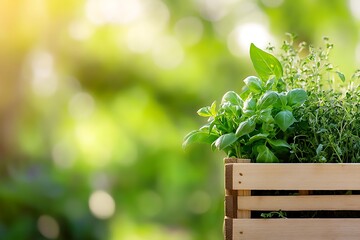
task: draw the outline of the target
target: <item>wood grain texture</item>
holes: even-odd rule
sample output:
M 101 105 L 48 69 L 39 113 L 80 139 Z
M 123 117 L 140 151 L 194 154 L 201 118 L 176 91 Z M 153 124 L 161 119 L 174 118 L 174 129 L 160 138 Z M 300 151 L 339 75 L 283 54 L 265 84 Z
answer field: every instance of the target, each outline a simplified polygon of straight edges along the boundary
M 360 235 L 360 219 L 232 219 L 233 222 L 232 227 L 232 240 L 309 240 L 358 240 Z
M 228 189 L 241 190 L 360 190 L 360 164 L 325 164 L 288 164 L 284 163 L 278 164 L 265 164 L 243 163 L 235 163 L 227 165 L 228 171 L 226 176 L 227 186 Z
M 245 210 L 262 211 L 276 211 L 280 210 L 285 211 L 305 211 L 328 210 L 332 211 L 341 210 L 349 210 L 351 211 L 360 210 L 360 195 L 310 195 L 306 196 L 251 196 L 245 197 L 240 195 L 237 200 L 238 204 L 238 210 L 241 211 Z

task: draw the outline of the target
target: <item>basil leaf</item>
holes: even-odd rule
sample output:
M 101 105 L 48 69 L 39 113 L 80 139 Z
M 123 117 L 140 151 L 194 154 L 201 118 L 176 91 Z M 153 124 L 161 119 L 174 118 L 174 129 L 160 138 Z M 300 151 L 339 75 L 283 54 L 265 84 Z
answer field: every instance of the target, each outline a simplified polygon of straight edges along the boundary
M 261 163 L 275 163 L 279 162 L 279 160 L 269 148 L 264 145 L 261 145 L 257 147 L 258 155 L 257 154 L 256 162 Z
M 258 104 L 258 109 L 263 110 L 261 109 L 265 109 L 272 105 L 275 105 L 279 99 L 278 94 L 276 92 L 272 91 L 267 91 L 258 101 L 257 106 Z
M 282 66 L 278 59 L 276 58 L 272 55 L 258 48 L 252 43 L 250 47 L 250 57 L 256 72 L 264 82 L 268 80 L 270 76 L 274 75 L 277 79 L 280 79 L 283 75 L 283 71 Z
M 288 110 L 282 110 L 284 111 L 280 111 L 274 118 L 275 122 L 279 127 L 281 130 L 285 132 L 295 121 L 295 119 L 293 116 L 292 112 Z
M 244 81 L 244 82 L 250 91 L 254 93 L 260 93 L 263 89 L 261 80 L 259 78 L 252 76 L 248 76 Z
M 255 122 L 252 118 L 250 118 L 240 123 L 239 126 L 236 131 L 236 136 L 239 137 L 243 136 L 252 132 L 255 130 L 256 123 Z
M 234 133 L 227 133 L 229 134 L 225 134 L 216 139 L 216 142 L 215 140 L 214 144 L 219 150 L 224 150 L 224 149 L 232 144 L 237 141 L 238 137 L 236 137 Z
M 276 148 L 281 147 L 285 147 L 290 149 L 291 148 L 290 146 L 285 140 L 281 139 L 268 139 L 267 142 L 272 146 L 270 147 Z
M 226 102 L 230 102 L 231 104 L 236 105 L 242 106 L 243 102 L 243 101 L 237 93 L 233 91 L 227 91 L 229 92 L 225 93 L 222 99 L 222 103 Z
M 197 111 L 197 113 L 198 115 L 202 117 L 208 117 L 212 116 L 211 110 L 209 106 L 201 108 Z
M 293 89 L 287 93 L 287 101 L 288 105 L 292 106 L 296 105 L 300 105 L 305 102 L 307 98 L 307 94 L 305 90 L 301 89 Z
M 218 137 L 217 135 L 209 133 L 196 130 L 195 130 L 186 135 L 183 142 L 182 146 L 184 149 L 188 147 L 190 144 L 197 143 L 205 143 L 210 144 L 215 141 Z

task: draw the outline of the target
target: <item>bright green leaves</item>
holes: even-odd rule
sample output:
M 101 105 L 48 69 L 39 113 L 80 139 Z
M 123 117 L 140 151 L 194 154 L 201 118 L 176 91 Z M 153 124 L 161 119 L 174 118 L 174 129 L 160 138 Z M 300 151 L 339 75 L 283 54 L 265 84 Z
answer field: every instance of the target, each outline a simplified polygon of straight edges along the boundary
M 263 90 L 263 85 L 262 81 L 258 78 L 253 76 L 248 76 L 244 81 L 245 84 L 252 93 L 261 93 Z
M 299 105 L 303 104 L 306 100 L 307 98 L 307 94 L 305 90 L 301 89 L 292 89 L 294 90 L 290 90 L 287 94 L 287 102 L 289 106 Z
M 185 136 L 182 146 L 184 149 L 188 147 L 190 145 L 196 143 L 201 143 L 212 144 L 218 137 L 218 136 L 214 134 L 210 134 L 207 132 L 196 130 L 194 130 Z
M 257 147 L 257 150 L 258 154 L 256 158 L 256 162 L 261 163 L 275 163 L 279 162 L 279 160 L 271 150 L 265 145 L 261 145 Z
M 241 122 L 239 126 L 236 131 L 236 135 L 237 137 L 241 137 L 254 131 L 256 126 L 256 123 L 253 118 L 249 118 L 242 122 Z
M 185 137 L 183 145 L 185 147 L 193 143 L 206 143 L 211 145 L 212 149 L 217 149 L 225 152 L 229 157 L 250 158 L 257 162 L 279 162 L 278 155 L 290 152 L 290 146 L 288 140 L 289 133 L 288 130 L 296 121 L 292 112 L 302 105 L 307 99 L 307 93 L 301 89 L 293 89 L 287 92 L 284 81 L 282 80 L 283 72 L 281 64 L 274 56 L 259 49 L 253 43 L 250 48 L 250 54 L 254 67 L 260 78 L 254 76 L 250 76 L 244 79 L 245 86 L 243 91 L 239 95 L 234 91 L 228 91 L 224 95 L 219 106 L 214 101 L 210 106 L 204 107 L 198 110 L 198 115 L 208 118 L 208 123 L 198 130 L 190 133 Z
M 254 67 L 257 73 L 263 81 L 267 81 L 271 76 L 275 76 L 278 80 L 279 79 L 283 76 L 283 69 L 281 64 L 277 58 L 276 58 L 272 55 L 258 48 L 252 43 L 250 47 L 250 57 Z
M 225 93 L 222 99 L 222 103 L 228 102 L 232 104 L 232 105 L 236 105 L 241 106 L 243 105 L 243 101 L 237 93 L 233 91 L 228 91 L 230 92 Z
M 258 109 L 262 110 L 274 106 L 272 105 L 276 105 L 279 98 L 277 93 L 273 91 L 268 91 L 263 95 L 261 96 L 257 103 Z
M 336 72 L 338 76 L 342 82 L 345 82 L 345 75 L 342 73 L 338 71 L 336 71 Z
M 198 110 L 197 113 L 200 116 L 204 117 L 208 117 L 215 116 L 216 114 L 216 101 L 214 101 L 211 106 L 204 107 Z
M 216 139 L 216 141 L 214 143 L 215 147 L 220 150 L 223 150 L 231 145 L 235 142 L 237 141 L 238 137 L 233 133 L 228 133 L 226 134 L 225 134 Z
M 274 119 L 276 124 L 278 125 L 281 130 L 285 132 L 296 120 L 293 115 L 291 111 L 287 110 L 283 110 L 278 113 L 277 114 Z

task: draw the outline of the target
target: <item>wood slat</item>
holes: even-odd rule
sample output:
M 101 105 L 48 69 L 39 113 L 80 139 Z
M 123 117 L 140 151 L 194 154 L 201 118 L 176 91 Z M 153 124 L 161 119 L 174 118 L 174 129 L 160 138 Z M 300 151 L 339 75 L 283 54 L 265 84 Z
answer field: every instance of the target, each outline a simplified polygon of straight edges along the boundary
M 285 211 L 305 211 L 328 210 L 332 211 L 341 210 L 360 210 L 360 195 L 309 195 L 307 196 L 239 196 L 237 200 L 238 206 L 238 210 L 268 211 L 276 211 L 280 210 Z
M 265 164 L 243 163 L 225 164 L 226 182 L 226 189 L 243 190 L 360 190 L 360 164 L 325 164 L 327 163 L 319 164 L 288 164 L 284 163 L 278 164 Z
M 306 240 L 358 240 L 360 237 L 360 219 L 229 219 L 224 223 L 232 226 L 227 229 L 232 230 L 231 239 L 236 240 Z

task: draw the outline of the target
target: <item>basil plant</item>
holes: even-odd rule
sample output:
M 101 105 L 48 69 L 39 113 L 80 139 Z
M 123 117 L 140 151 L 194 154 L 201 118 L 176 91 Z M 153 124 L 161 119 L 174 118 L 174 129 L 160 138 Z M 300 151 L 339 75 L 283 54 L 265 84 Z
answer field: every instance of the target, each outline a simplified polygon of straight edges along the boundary
M 282 157 L 286 157 L 290 151 L 290 146 L 288 141 L 288 137 L 296 120 L 293 115 L 293 110 L 303 104 L 307 98 L 307 93 L 302 89 L 297 89 L 287 90 L 285 84 L 282 79 L 283 73 L 282 65 L 274 56 L 258 48 L 253 44 L 250 45 L 250 56 L 254 67 L 259 77 L 253 76 L 247 77 L 244 81 L 245 86 L 242 92 L 239 94 L 234 91 L 230 91 L 224 94 L 220 103 L 213 102 L 211 105 L 199 109 L 197 113 L 202 117 L 208 118 L 208 122 L 198 130 L 195 130 L 186 135 L 183 144 L 184 148 L 193 143 L 205 143 L 210 144 L 212 149 L 217 149 L 225 152 L 228 157 L 249 158 L 253 161 L 260 162 L 278 162 Z

